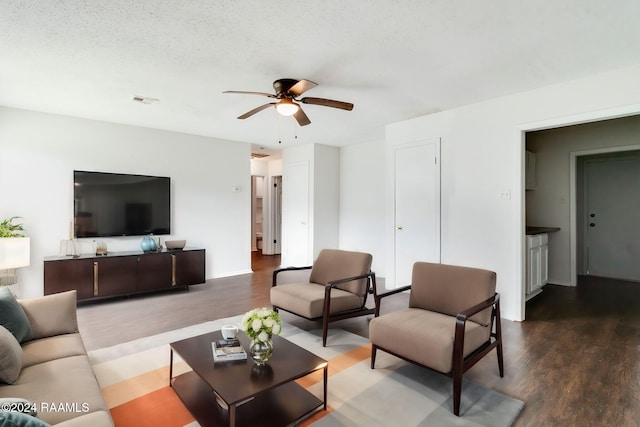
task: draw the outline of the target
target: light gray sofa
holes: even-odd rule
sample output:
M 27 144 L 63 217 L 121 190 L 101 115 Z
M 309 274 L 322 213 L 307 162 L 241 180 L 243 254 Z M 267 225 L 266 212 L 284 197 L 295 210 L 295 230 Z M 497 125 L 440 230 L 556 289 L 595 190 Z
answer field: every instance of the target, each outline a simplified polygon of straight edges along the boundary
M 63 427 L 88 426 L 97 427 L 114 425 L 108 408 L 101 394 L 100 388 L 89 361 L 82 339 L 78 331 L 76 308 L 76 290 L 37 298 L 17 300 L 27 317 L 31 329 L 30 333 L 20 344 L 22 362 L 17 378 L 12 384 L 0 383 L 0 398 L 22 398 L 30 402 L 37 411 L 37 418 L 51 425 Z M 13 336 L 6 338 L 6 332 L 12 329 L 10 325 L 1 331 L 5 336 L 2 341 L 3 351 L 12 345 Z M 20 357 L 19 352 L 16 348 L 11 356 Z M 5 414 L 5 418 L 11 417 Z

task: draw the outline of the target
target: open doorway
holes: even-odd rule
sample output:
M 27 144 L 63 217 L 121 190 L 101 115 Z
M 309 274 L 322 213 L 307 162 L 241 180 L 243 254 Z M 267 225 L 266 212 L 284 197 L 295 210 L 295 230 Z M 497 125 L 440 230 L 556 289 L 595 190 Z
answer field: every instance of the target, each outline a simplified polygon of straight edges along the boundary
M 267 178 L 263 176 L 258 176 L 255 175 L 251 177 L 251 245 L 252 249 L 251 258 L 252 271 L 254 272 L 266 269 L 272 269 L 280 264 L 280 255 L 273 254 L 271 249 L 273 245 L 267 244 L 266 239 L 273 240 L 273 213 L 270 209 L 273 205 L 274 200 L 272 199 L 273 193 L 267 190 Z
M 608 119 L 595 120 L 590 122 L 525 132 L 525 150 L 535 153 L 535 188 L 525 191 L 525 223 L 539 225 L 559 227 L 560 231 L 549 235 L 548 248 L 548 283 L 569 286 L 577 286 L 579 276 L 587 274 L 587 258 L 585 238 L 591 223 L 598 225 L 595 221 L 589 221 L 591 212 L 584 208 L 585 187 L 584 162 L 590 159 L 594 162 L 606 163 L 606 158 L 615 158 L 623 152 L 640 149 L 636 139 L 640 131 L 640 114 Z M 608 246 L 604 252 L 611 250 L 613 242 L 607 241 L 606 232 L 601 241 Z M 601 176 L 598 180 L 608 179 L 611 174 L 598 172 L 591 179 Z M 615 183 L 612 188 L 604 189 L 605 193 L 614 193 Z M 640 197 L 638 193 L 640 186 L 635 185 L 635 198 Z M 522 248 L 527 251 L 526 238 Z M 607 199 L 606 204 L 618 203 Z M 622 179 L 629 179 L 628 173 Z M 525 262 L 523 270 L 527 267 Z
M 253 146 L 251 158 L 251 259 L 253 271 L 280 265 L 280 245 L 282 206 L 282 157 L 280 152 L 262 147 Z
M 640 265 L 638 261 L 640 254 L 640 217 L 637 213 L 640 209 L 640 150 L 631 150 L 578 156 L 576 164 L 576 224 L 577 274 L 640 282 Z
M 263 244 L 263 233 L 264 211 L 264 176 L 251 176 L 251 244 L 252 252 L 262 252 Z
M 275 255 L 280 255 L 281 251 L 282 229 L 282 175 L 272 177 L 272 185 L 270 186 L 271 192 L 271 226 L 272 244 L 272 249 L 270 252 Z

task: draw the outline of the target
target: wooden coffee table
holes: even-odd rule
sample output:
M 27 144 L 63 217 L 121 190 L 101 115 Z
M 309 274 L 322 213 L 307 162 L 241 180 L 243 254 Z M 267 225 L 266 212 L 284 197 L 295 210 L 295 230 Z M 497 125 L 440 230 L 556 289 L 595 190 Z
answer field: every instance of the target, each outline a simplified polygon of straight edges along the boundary
M 327 409 L 327 361 L 279 336 L 273 337 L 274 351 L 272 357 L 265 366 L 258 366 L 251 359 L 249 354 L 247 361 L 234 361 L 214 363 L 211 344 L 215 339 L 222 339 L 220 331 L 210 333 L 175 342 L 170 344 L 170 385 L 202 427 L 226 425 L 232 426 L 267 426 L 282 427 L 306 418 L 321 408 Z M 295 382 L 295 380 L 323 369 L 324 393 L 322 401 Z M 174 351 L 191 367 L 192 371 L 173 377 L 173 355 Z M 249 339 L 240 332 L 238 337 L 248 353 Z

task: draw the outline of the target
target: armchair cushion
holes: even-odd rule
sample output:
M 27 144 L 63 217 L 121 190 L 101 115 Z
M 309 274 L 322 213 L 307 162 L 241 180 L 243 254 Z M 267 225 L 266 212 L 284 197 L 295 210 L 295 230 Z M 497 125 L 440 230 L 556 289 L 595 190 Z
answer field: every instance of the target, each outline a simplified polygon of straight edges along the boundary
M 310 319 L 322 317 L 324 304 L 325 292 L 325 286 L 313 283 L 302 283 L 298 284 L 279 285 L 272 288 L 270 296 L 272 305 L 279 307 L 284 307 L 289 311 Z M 360 308 L 362 302 L 360 297 L 349 292 L 335 288 L 331 292 L 330 314 Z
M 459 313 L 473 306 L 479 302 L 489 299 L 494 295 L 496 286 L 496 272 L 474 268 L 423 262 L 415 262 L 413 269 L 412 281 L 414 284 L 425 283 L 429 286 L 412 286 L 409 303 L 410 307 L 439 312 L 454 317 Z M 482 325 L 489 326 L 491 319 L 491 307 L 469 318 Z
M 334 280 L 364 275 L 370 272 L 372 261 L 372 255 L 367 253 L 330 249 L 323 249 L 314 264 L 308 281 L 323 285 Z M 343 290 L 364 298 L 367 288 L 367 278 L 362 279 L 337 285 L 336 287 Z
M 406 308 L 398 311 L 391 312 L 371 320 L 369 327 L 370 340 L 378 346 L 392 351 L 399 356 L 403 357 L 444 373 L 449 373 L 452 369 L 452 358 L 454 342 L 456 318 L 448 315 L 417 308 Z M 490 329 L 472 321 L 468 321 L 465 328 L 464 351 L 463 351 L 465 357 L 489 339 Z

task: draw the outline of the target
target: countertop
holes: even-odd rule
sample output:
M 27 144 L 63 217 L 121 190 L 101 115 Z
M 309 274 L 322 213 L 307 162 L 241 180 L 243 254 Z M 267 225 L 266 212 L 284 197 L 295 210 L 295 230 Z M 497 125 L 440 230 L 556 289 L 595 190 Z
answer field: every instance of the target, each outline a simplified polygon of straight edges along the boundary
M 560 228 L 558 227 L 547 227 L 531 226 L 527 226 L 526 229 L 526 235 L 533 235 L 547 233 L 556 232 L 560 230 Z

